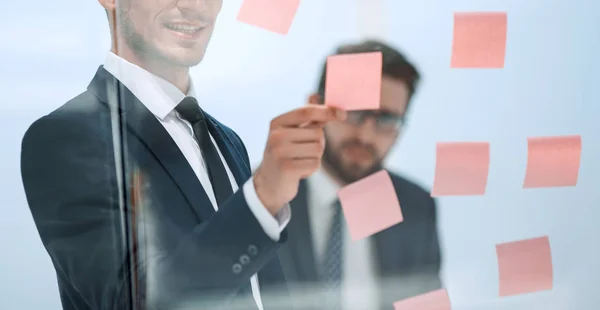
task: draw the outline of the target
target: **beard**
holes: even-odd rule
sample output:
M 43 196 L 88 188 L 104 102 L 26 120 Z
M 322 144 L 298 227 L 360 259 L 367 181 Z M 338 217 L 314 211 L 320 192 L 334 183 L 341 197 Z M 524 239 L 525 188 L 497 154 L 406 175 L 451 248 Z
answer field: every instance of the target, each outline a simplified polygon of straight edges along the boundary
M 130 17 L 129 16 L 131 8 L 125 6 L 117 8 L 116 28 L 120 33 L 123 39 L 122 42 L 118 42 L 118 44 L 127 46 L 130 50 L 134 52 L 136 56 L 145 61 L 149 61 L 151 63 L 159 63 L 177 67 L 192 67 L 198 65 L 202 59 L 203 53 L 198 57 L 191 57 L 191 59 L 177 59 L 174 57 L 170 57 L 157 47 L 147 41 L 136 29 Z
M 126 6 L 118 6 L 117 9 L 115 29 L 119 29 L 116 31 L 121 34 L 122 42 L 116 42 L 117 49 L 120 46 L 125 45 L 135 53 L 139 57 L 143 59 L 159 59 L 163 57 L 156 49 L 146 42 L 142 36 L 137 32 L 133 23 L 129 15 L 131 9 Z
M 337 149 L 333 149 L 329 144 L 326 144 L 323 156 L 323 162 L 328 169 L 341 181 L 345 184 L 350 184 L 381 170 L 383 167 L 383 160 L 378 156 L 374 147 L 370 145 L 366 145 L 356 140 L 351 140 L 342 143 Z M 345 150 L 344 149 L 353 146 L 360 146 L 370 153 L 374 160 L 372 164 L 365 168 L 356 164 L 351 164 L 345 165 L 342 159 L 341 153 Z

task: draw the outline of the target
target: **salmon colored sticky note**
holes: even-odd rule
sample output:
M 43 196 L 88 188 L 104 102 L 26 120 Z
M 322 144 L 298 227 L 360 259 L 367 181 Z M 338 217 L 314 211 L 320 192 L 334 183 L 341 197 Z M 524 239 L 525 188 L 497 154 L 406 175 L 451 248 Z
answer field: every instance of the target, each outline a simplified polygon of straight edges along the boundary
M 283 35 L 287 34 L 290 28 L 297 10 L 299 6 L 300 0 L 244 0 L 236 20 L 255 26 Z
M 338 191 L 338 195 L 352 240 L 356 241 L 369 236 L 403 221 L 403 217 L 396 192 L 389 175 L 384 169 L 360 180 L 346 186 Z
M 581 136 L 575 135 L 573 136 L 549 137 L 542 137 L 528 138 L 528 156 L 526 173 L 523 188 L 557 187 L 562 186 L 575 186 L 577 183 L 580 164 L 581 151 L 582 145 Z
M 441 289 L 434 291 L 400 301 L 394 303 L 394 309 L 397 310 L 451 310 L 451 306 L 449 298 L 446 289 Z
M 504 12 L 473 12 L 469 13 L 454 13 L 454 35 L 452 49 L 451 68 L 503 68 L 505 61 L 506 44 L 507 36 L 507 14 Z
M 432 193 L 434 197 L 440 196 L 457 195 L 484 195 L 486 188 L 489 168 L 490 156 L 489 143 L 485 142 L 469 142 L 465 143 L 438 143 L 437 147 L 435 177 Z
M 499 295 L 502 297 L 523 294 L 552 289 L 553 283 L 553 272 L 550 246 L 548 236 L 519 241 L 500 244 L 496 245 L 496 250 L 498 259 L 499 273 Z
M 381 94 L 382 66 L 382 56 L 381 52 L 372 52 L 368 53 L 348 54 L 329 56 L 327 60 L 325 99 L 325 105 L 333 106 L 347 110 L 372 110 L 379 109 Z

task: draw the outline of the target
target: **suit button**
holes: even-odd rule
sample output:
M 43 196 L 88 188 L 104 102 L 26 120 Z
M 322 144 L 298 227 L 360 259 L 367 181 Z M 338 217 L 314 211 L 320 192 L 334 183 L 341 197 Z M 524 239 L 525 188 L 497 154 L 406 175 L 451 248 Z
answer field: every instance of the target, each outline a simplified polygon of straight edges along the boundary
M 251 255 L 257 255 L 258 251 L 257 247 L 254 245 L 250 245 L 248 248 L 248 253 Z
M 235 274 L 239 274 L 241 271 L 242 270 L 242 266 L 239 264 L 237 263 L 232 266 L 232 272 Z
M 245 265 L 249 263 L 250 261 L 250 257 L 247 255 L 243 255 L 240 257 L 240 261 L 242 265 Z

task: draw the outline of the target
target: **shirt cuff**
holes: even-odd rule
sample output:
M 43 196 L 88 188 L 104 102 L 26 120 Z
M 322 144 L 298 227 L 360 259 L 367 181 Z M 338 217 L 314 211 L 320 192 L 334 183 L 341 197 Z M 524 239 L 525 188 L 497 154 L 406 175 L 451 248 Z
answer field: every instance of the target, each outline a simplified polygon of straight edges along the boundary
M 280 235 L 288 224 L 291 218 L 291 210 L 289 204 L 288 204 L 281 209 L 275 217 L 272 216 L 260 200 L 256 192 L 253 181 L 253 176 L 243 185 L 243 193 L 249 208 L 254 215 L 266 234 L 275 242 L 279 241 Z

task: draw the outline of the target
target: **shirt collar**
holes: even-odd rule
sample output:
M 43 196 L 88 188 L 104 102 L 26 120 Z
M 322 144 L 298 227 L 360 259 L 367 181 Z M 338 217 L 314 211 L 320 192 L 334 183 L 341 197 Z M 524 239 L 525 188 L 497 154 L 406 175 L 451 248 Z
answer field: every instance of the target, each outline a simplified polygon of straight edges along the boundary
M 316 206 L 331 206 L 338 198 L 337 193 L 341 187 L 336 181 L 332 178 L 321 168 L 320 168 L 308 178 L 307 186 L 311 201 Z
M 105 60 L 104 68 L 122 83 L 137 98 L 148 108 L 148 110 L 161 120 L 164 120 L 186 96 L 191 96 L 197 99 L 193 83 L 191 79 L 189 90 L 187 95 L 180 91 L 177 87 L 160 77 L 155 75 L 136 65 L 129 62 L 110 51 L 109 51 Z

